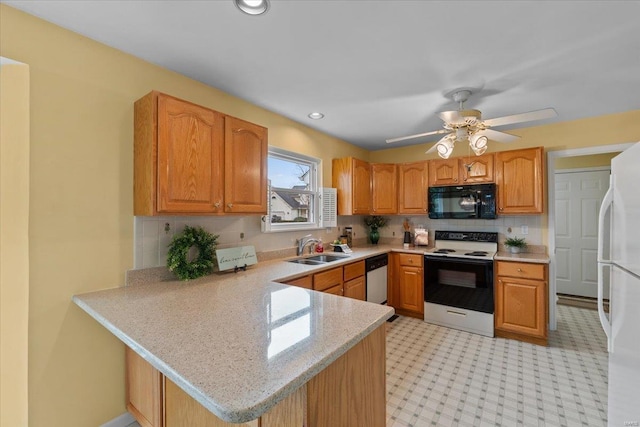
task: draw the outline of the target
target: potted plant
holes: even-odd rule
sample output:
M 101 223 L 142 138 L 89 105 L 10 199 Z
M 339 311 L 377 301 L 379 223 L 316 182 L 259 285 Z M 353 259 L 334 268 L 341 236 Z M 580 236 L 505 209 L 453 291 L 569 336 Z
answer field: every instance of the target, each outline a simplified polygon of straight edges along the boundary
M 387 225 L 389 219 L 381 216 L 373 215 L 375 216 L 366 216 L 364 219 L 364 224 L 370 228 L 369 237 L 372 244 L 377 244 L 380 237 L 378 229 Z
M 527 245 L 525 238 L 514 237 L 510 237 L 505 239 L 504 244 L 509 250 L 512 253 L 520 253 L 522 249 L 524 249 Z

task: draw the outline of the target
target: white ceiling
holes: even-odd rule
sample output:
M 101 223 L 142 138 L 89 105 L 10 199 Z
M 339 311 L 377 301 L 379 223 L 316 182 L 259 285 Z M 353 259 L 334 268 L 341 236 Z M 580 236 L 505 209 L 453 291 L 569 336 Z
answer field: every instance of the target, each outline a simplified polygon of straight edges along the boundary
M 9 5 L 146 60 L 208 84 L 331 135 L 372 150 L 389 148 L 384 139 L 440 129 L 443 123 L 435 114 L 458 106 L 443 95 L 460 86 L 480 89 L 464 106 L 481 110 L 485 119 L 551 107 L 556 109 L 559 117 L 520 126 L 530 126 L 640 109 L 640 1 L 458 1 L 272 0 L 269 12 L 261 17 L 241 14 L 231 0 L 187 1 L 61 1 L 43 1 L 2 1 Z M 311 111 L 322 111 L 327 117 L 316 122 L 306 117 Z M 436 141 L 440 136 L 409 141 L 403 145 Z

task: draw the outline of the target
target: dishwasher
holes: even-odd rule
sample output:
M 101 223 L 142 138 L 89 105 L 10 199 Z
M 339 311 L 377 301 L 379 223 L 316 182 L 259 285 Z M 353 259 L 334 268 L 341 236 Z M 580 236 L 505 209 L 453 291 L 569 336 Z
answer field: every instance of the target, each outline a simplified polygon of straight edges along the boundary
M 366 282 L 366 301 L 375 303 L 382 304 L 387 303 L 387 275 L 388 255 L 386 254 L 375 256 L 365 260 Z

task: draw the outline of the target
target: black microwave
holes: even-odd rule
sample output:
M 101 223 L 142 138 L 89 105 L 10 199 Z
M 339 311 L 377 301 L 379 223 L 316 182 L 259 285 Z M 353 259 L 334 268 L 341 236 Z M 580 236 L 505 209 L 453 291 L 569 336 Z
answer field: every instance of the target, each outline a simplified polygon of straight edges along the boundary
M 472 185 L 456 186 L 428 187 L 428 200 L 429 218 L 434 219 L 496 219 L 496 183 Z

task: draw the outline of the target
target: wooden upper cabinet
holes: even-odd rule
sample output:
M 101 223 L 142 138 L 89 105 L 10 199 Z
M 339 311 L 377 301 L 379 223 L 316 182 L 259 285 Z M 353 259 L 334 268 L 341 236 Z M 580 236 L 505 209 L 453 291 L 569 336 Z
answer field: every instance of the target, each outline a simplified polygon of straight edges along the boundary
M 460 183 L 459 176 L 459 163 L 458 158 L 452 158 L 450 159 L 438 159 L 429 161 L 429 186 L 455 185 Z
M 538 146 L 537 148 L 508 151 L 496 153 L 496 175 L 498 214 L 539 214 L 544 212 L 544 181 L 543 148 Z
M 267 209 L 266 187 L 267 179 L 267 129 L 262 127 L 168 95 L 153 91 L 134 103 L 134 215 L 191 214 L 258 213 L 263 215 Z
M 152 92 L 136 102 L 134 106 L 134 215 L 147 215 L 183 213 L 215 213 L 222 212 L 223 191 L 224 115 L 197 105 L 157 92 Z
M 338 215 L 356 215 L 369 214 L 371 210 L 371 175 L 369 163 L 352 157 L 333 159 L 332 166 L 332 181 L 333 187 L 337 189 L 338 205 Z
M 371 213 L 375 215 L 390 214 L 395 214 L 398 212 L 397 193 L 397 164 L 390 164 L 374 163 L 370 165 L 371 171 L 371 187 L 372 209 Z
M 461 183 L 468 184 L 491 182 L 494 182 L 494 154 L 486 154 L 481 156 L 472 156 L 459 158 L 459 178 Z
M 227 115 L 225 123 L 225 186 L 224 190 L 225 200 L 224 212 L 233 213 L 256 213 L 267 214 L 267 156 L 268 144 L 267 129 L 263 127 Z
M 399 186 L 398 193 L 398 214 L 426 214 L 428 207 L 427 203 L 428 175 L 428 161 L 420 161 L 422 162 L 406 163 L 398 165 Z

